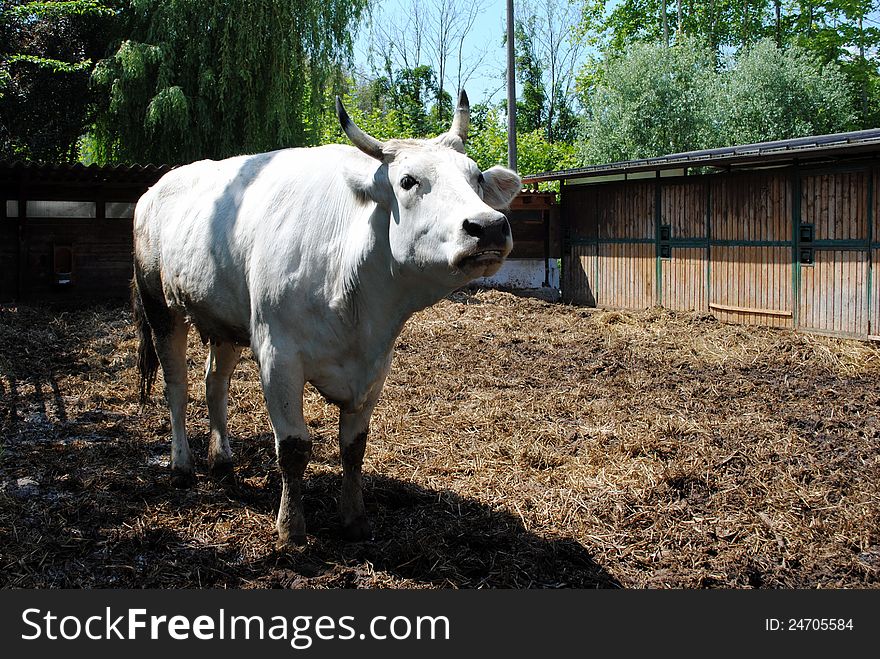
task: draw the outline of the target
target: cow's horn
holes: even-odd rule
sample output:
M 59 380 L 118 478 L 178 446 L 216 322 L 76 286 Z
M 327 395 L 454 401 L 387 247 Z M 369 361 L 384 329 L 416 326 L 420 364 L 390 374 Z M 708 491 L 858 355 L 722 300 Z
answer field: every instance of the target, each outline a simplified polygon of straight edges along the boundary
M 467 136 L 470 110 L 469 105 L 469 101 L 466 92 L 462 89 L 460 92 L 458 104 L 449 133 L 459 137 L 464 144 L 467 140 Z
M 343 130 L 353 144 L 366 154 L 378 160 L 382 161 L 384 157 L 383 148 L 383 143 L 363 131 L 352 121 L 344 107 L 340 98 L 336 95 L 335 106 L 337 115 Z

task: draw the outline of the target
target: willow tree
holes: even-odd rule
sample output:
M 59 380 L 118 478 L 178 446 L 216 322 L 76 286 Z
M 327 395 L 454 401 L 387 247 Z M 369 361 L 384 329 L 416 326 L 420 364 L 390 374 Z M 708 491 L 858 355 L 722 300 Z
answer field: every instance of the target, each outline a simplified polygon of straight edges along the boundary
M 353 31 L 368 0 L 262 0 L 255 2 L 204 0 L 132 0 L 122 14 L 125 36 L 114 53 L 96 66 L 92 79 L 103 100 L 94 131 L 96 159 L 105 162 L 156 162 L 175 163 L 315 143 L 320 132 L 320 119 L 326 108 L 327 86 L 351 51 Z

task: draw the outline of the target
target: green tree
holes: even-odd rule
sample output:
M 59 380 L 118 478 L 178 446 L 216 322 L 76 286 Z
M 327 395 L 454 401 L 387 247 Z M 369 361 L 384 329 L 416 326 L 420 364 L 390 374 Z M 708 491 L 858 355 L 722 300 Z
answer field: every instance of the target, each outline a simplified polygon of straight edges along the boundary
M 215 2 L 211 0 L 132 0 L 123 18 L 125 38 L 112 56 L 98 63 L 92 78 L 103 99 L 95 126 L 95 150 L 100 161 L 147 161 L 177 163 L 208 157 L 214 158 L 317 142 L 328 99 L 327 89 L 351 51 L 351 36 L 367 0 L 265 0 L 261 2 Z
M 681 38 L 693 38 L 707 45 L 715 57 L 716 69 L 724 68 L 726 55 L 746 50 L 765 39 L 771 39 L 780 49 L 795 45 L 810 50 L 823 64 L 834 63 L 849 81 L 852 97 L 857 109 L 856 126 L 864 128 L 880 125 L 880 55 L 876 46 L 880 41 L 880 0 L 706 0 L 699 2 L 688 0 L 586 0 L 582 3 L 580 34 L 601 50 L 620 54 L 637 41 L 672 43 Z
M 685 38 L 668 48 L 662 43 L 636 43 L 622 55 L 610 55 L 583 79 L 588 101 L 580 148 L 581 161 L 586 164 L 652 157 L 672 153 L 725 145 L 742 144 L 851 130 L 855 117 L 848 81 L 835 64 L 821 64 L 810 52 L 793 46 L 781 50 L 768 38 L 744 50 L 721 71 L 714 70 L 711 51 Z
M 548 143 L 559 141 L 573 143 L 576 137 L 577 117 L 577 99 L 575 91 L 575 77 L 584 47 L 576 32 L 578 11 L 575 6 L 563 0 L 519 0 L 516 12 L 515 34 L 516 64 L 521 93 L 517 106 L 517 133 L 527 133 L 541 128 Z
M 447 93 L 439 94 L 435 75 L 431 66 L 421 65 L 411 69 L 391 70 L 387 76 L 363 77 L 359 80 L 348 79 L 343 86 L 349 91 L 342 96 L 350 115 L 364 130 L 380 139 L 399 138 L 422 138 L 436 135 L 448 129 L 452 114 L 452 100 Z M 334 113 L 329 104 L 320 141 L 325 142 L 347 142 L 346 138 L 340 129 Z M 438 109 L 438 96 L 443 99 L 442 111 Z
M 540 129 L 545 125 L 547 97 L 542 75 L 544 67 L 535 50 L 537 16 L 532 15 L 524 19 L 517 19 L 515 26 L 515 47 L 516 53 L 515 62 L 521 100 L 517 101 L 516 114 L 517 132 L 529 132 Z
M 718 138 L 709 111 L 716 84 L 712 53 L 694 40 L 683 38 L 667 49 L 662 42 L 652 43 L 637 42 L 622 54 L 612 54 L 581 78 L 585 110 L 579 159 L 585 164 L 589 164 L 650 157 L 716 145 Z
M 782 0 L 705 0 L 698 2 L 686 0 L 588 0 L 583 5 L 581 25 L 581 32 L 595 35 L 593 39 L 603 47 L 619 52 L 635 41 L 661 42 L 668 46 L 679 37 L 695 38 L 706 44 L 718 55 L 724 50 L 745 47 L 777 32 L 781 26 L 776 13 L 777 7 L 782 13 Z
M 30 159 L 57 162 L 77 160 L 78 142 L 91 124 L 94 98 L 89 86 L 89 76 L 94 60 L 104 56 L 111 35 L 110 30 L 114 13 L 111 3 L 94 0 L 79 0 L 64 2 L 21 2 L 1 0 L 0 5 L 0 157 L 10 159 Z
M 833 64 L 821 64 L 806 50 L 794 46 L 783 50 L 767 38 L 741 54 L 732 70 L 723 74 L 721 85 L 713 86 L 719 93 L 719 100 L 714 109 L 722 141 L 728 144 L 742 144 L 851 130 L 856 119 L 848 82 L 839 68 Z
M 880 51 L 876 48 L 880 40 L 880 25 L 877 14 L 880 9 L 880 0 L 790 0 L 782 19 L 788 43 L 798 45 L 812 52 L 824 63 L 836 63 L 849 82 L 857 113 L 856 124 L 862 128 L 880 126 Z
M 507 163 L 507 134 L 506 121 L 502 116 L 500 108 L 488 108 L 475 106 L 472 116 L 472 124 L 467 147 L 468 154 L 483 170 L 495 165 Z M 528 132 L 518 133 L 518 169 L 520 174 L 527 175 L 577 166 L 577 160 L 574 146 L 561 142 L 549 143 L 541 128 Z

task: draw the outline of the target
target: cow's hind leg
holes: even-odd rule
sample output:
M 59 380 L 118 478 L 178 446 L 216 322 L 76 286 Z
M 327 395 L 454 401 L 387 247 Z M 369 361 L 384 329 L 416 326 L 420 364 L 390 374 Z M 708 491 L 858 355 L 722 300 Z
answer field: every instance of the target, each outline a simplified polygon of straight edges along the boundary
M 162 368 L 165 387 L 165 395 L 170 410 L 172 437 L 171 464 L 171 482 L 176 487 L 189 487 L 194 481 L 193 464 L 185 427 L 186 409 L 188 398 L 188 385 L 186 357 L 188 326 L 182 315 L 168 312 L 172 314 L 168 332 L 155 332 L 154 339 L 158 358 Z
M 205 385 L 210 424 L 210 442 L 208 460 L 210 474 L 215 480 L 232 484 L 234 480 L 232 453 L 228 438 L 227 425 L 227 409 L 230 378 L 240 358 L 242 348 L 229 343 L 217 344 L 211 343 L 206 364 Z
M 302 503 L 302 486 L 303 476 L 311 456 L 312 444 L 302 413 L 302 401 L 304 381 L 298 362 L 280 354 L 267 337 L 263 346 L 256 345 L 254 351 L 260 365 L 261 382 L 270 418 L 274 431 L 277 459 L 282 479 L 282 493 L 276 524 L 278 535 L 278 548 L 306 543 L 306 529 Z

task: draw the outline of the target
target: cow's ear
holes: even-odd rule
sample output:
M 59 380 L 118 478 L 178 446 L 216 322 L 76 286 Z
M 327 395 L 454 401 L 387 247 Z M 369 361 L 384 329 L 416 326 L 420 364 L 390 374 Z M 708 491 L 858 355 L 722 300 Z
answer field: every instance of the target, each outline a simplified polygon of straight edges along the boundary
M 492 208 L 499 210 L 507 208 L 511 202 L 521 189 L 521 179 L 518 174 L 504 167 L 496 166 L 483 172 L 483 201 Z
M 386 164 L 378 167 L 351 167 L 347 166 L 343 168 L 343 175 L 347 185 L 361 201 L 372 201 L 383 206 L 388 206 L 391 190 L 388 177 L 388 168 Z

